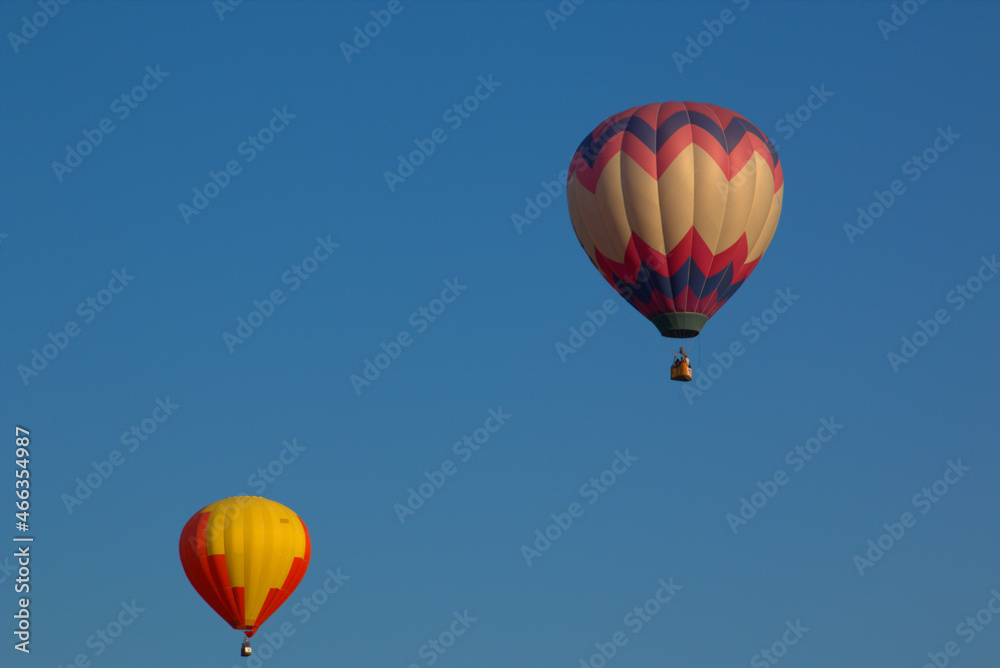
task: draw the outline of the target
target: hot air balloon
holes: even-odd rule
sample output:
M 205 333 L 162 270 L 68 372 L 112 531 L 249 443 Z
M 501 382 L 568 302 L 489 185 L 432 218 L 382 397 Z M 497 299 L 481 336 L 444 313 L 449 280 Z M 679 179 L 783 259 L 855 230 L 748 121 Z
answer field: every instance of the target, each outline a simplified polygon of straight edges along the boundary
M 221 500 L 204 507 L 192 516 L 181 532 L 179 550 L 184 571 L 198 593 L 232 628 L 246 632 L 241 655 L 250 656 L 249 639 L 292 593 L 306 572 L 311 552 L 308 530 L 297 514 L 282 504 L 259 497 L 239 496 Z
M 757 265 L 774 234 L 780 214 L 783 192 L 782 170 L 775 148 L 763 133 L 740 114 L 714 105 L 689 102 L 668 102 L 632 108 L 608 118 L 584 139 L 571 160 L 567 184 L 567 196 L 571 220 L 579 242 L 602 275 L 633 307 L 654 323 L 664 337 L 685 338 L 697 336 L 708 319 L 736 292 Z

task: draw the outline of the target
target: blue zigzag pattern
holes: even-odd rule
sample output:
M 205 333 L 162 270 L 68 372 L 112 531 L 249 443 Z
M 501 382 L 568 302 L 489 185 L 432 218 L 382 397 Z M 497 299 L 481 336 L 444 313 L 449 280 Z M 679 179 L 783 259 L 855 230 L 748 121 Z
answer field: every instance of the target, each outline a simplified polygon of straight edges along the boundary
M 671 299 L 680 294 L 685 288 L 690 287 L 693 293 L 700 299 L 714 290 L 718 291 L 717 303 L 721 303 L 729 299 L 744 283 L 745 279 L 732 283 L 733 263 L 731 262 L 722 270 L 711 276 L 706 276 L 690 257 L 671 277 L 665 276 L 654 269 L 643 259 L 637 277 L 647 276 L 646 280 L 634 283 L 625 280 L 613 273 L 613 284 L 622 296 L 628 294 L 627 301 L 632 305 L 636 300 L 649 305 L 655 291 Z
M 656 130 L 639 116 L 632 116 L 618 120 L 608 126 L 596 141 L 589 133 L 578 148 L 578 153 L 592 169 L 600 151 L 607 142 L 622 132 L 629 132 L 655 153 L 666 143 L 675 132 L 687 125 L 694 125 L 703 129 L 714 137 L 725 150 L 729 154 L 748 132 L 758 137 L 768 148 L 772 157 L 772 164 L 778 165 L 777 154 L 769 139 L 765 137 L 761 131 L 747 121 L 735 116 L 724 131 L 712 118 L 699 112 L 689 111 L 682 111 L 667 117 Z

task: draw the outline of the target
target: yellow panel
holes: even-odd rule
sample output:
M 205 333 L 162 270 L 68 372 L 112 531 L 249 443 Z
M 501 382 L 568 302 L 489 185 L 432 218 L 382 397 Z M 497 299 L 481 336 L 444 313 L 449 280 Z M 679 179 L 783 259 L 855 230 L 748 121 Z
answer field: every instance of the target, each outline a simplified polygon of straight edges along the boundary
M 296 517 L 291 517 L 289 530 L 291 537 L 291 544 L 290 556 L 293 560 L 296 557 L 305 559 L 305 532 L 301 527 L 301 521 Z
M 201 512 L 209 512 L 210 514 L 207 522 L 206 531 L 206 547 L 208 556 L 214 555 L 225 554 L 225 542 L 226 524 L 225 509 L 220 506 L 220 501 L 205 507 Z
M 252 502 L 247 504 L 244 521 L 244 540 L 245 550 L 243 558 L 243 567 L 245 571 L 245 578 L 244 601 L 247 623 L 251 623 L 255 616 L 255 608 L 260 609 L 255 603 L 260 579 L 260 565 L 265 543 L 261 514 L 261 504 Z
M 263 519 L 264 509 L 261 504 L 255 503 L 248 511 L 246 531 L 247 535 L 247 550 L 244 558 L 247 577 L 244 593 L 245 609 L 248 623 L 255 619 L 261 606 L 260 594 L 263 562 L 265 558 L 265 542 L 268 538 Z
M 265 603 L 270 589 L 282 587 L 291 568 L 294 556 L 293 548 L 297 539 L 302 545 L 296 556 L 304 557 L 305 549 L 305 534 L 293 513 L 279 504 L 262 499 L 253 504 L 251 538 L 248 548 L 247 561 L 248 584 L 245 590 L 245 604 L 248 623 L 256 618 Z
M 291 518 L 284 509 L 273 507 L 272 512 L 274 537 L 278 549 L 272 554 L 267 579 L 267 588 L 281 588 L 292 566 L 293 557 L 292 553 L 293 537 Z
M 231 587 L 246 587 L 245 558 L 245 529 L 244 518 L 247 510 L 236 504 L 231 504 L 225 509 L 226 517 L 225 546 L 226 561 Z

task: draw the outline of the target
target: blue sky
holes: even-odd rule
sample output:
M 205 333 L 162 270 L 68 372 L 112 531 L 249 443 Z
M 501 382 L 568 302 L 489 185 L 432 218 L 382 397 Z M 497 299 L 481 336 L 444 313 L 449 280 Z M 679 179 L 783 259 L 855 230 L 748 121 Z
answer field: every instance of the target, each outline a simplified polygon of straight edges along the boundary
M 569 3 L 547 2 L 244 2 L 224 12 L 211 2 L 43 2 L 0 4 L 2 276 L 2 412 L 11 447 L 0 463 L 2 489 L 15 490 L 14 426 L 30 429 L 31 654 L 18 653 L 8 630 L 5 666 L 239 665 L 239 638 L 188 585 L 177 555 L 178 533 L 195 510 L 227 496 L 259 493 L 297 511 L 312 532 L 313 561 L 297 592 L 256 635 L 254 666 L 741 666 L 921 666 L 944 655 L 952 666 L 992 666 L 1000 652 L 1000 577 L 998 417 L 997 137 L 1000 6 L 989 2 L 879 2 Z M 779 148 L 787 188 L 778 232 L 754 275 L 688 346 L 703 384 L 668 383 L 672 343 L 618 298 L 591 265 L 572 232 L 560 175 L 586 133 L 618 110 L 666 100 L 694 100 L 737 110 L 769 135 Z M 0 553 L 0 610 L 15 613 L 13 494 L 6 492 L 9 546 Z M 442 468 L 453 473 L 403 522 L 394 508 Z M 581 347 L 561 358 L 557 348 L 610 299 L 613 306 Z M 374 16 L 392 19 L 354 53 L 344 49 Z M 398 160 L 431 141 L 435 150 L 409 174 Z M 478 107 L 462 116 L 448 110 L 479 91 Z M 78 493 L 96 467 L 112 474 Z M 858 206 L 875 216 L 857 232 Z

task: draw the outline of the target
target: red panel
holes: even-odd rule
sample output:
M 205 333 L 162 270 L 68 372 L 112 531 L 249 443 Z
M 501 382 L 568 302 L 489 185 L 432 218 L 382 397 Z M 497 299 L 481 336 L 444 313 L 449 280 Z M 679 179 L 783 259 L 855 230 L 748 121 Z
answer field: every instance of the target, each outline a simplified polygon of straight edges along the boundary
M 233 601 L 236 611 L 236 624 L 230 623 L 236 628 L 244 628 L 246 620 L 245 607 L 245 592 L 244 587 L 233 587 L 225 589 Z
M 690 102 L 686 105 L 693 111 L 698 111 L 708 116 L 716 118 L 722 128 L 726 128 L 734 118 L 738 116 L 734 111 L 711 104 L 701 103 L 694 103 Z M 739 116 L 742 120 L 743 117 Z
M 754 151 L 759 154 L 764 158 L 773 174 L 774 171 L 774 160 L 769 147 L 760 137 L 748 133 L 748 135 L 751 139 Z
M 225 554 L 219 554 L 206 557 L 211 571 L 213 580 L 218 588 L 230 589 L 231 585 L 228 572 Z
M 714 290 L 707 296 L 705 296 L 698 300 L 694 312 L 705 314 L 707 315 L 717 299 L 717 294 Z
M 681 152 L 693 143 L 690 128 L 694 127 L 687 124 L 673 133 L 660 148 L 657 154 L 657 167 L 656 178 L 658 179 L 669 167 Z
M 677 312 L 697 312 L 695 311 L 697 304 L 697 297 L 693 292 L 690 287 L 685 287 L 679 295 L 675 295 L 674 302 L 677 306 Z
M 594 173 L 594 186 L 596 189 L 596 183 L 607 164 L 614 156 L 621 151 L 622 142 L 624 133 L 618 133 L 608 140 L 601 149 L 594 163 L 593 173 Z
M 308 566 L 308 561 L 296 557 L 293 562 L 287 577 L 281 588 L 281 589 L 290 593 L 298 586 L 305 574 Z
M 696 229 L 692 228 L 693 232 L 691 250 L 691 257 L 703 275 L 709 276 L 713 263 L 714 255 Z
M 669 269 L 666 257 L 657 250 L 646 244 L 638 235 L 633 234 L 630 240 L 630 245 L 634 245 L 640 257 L 650 269 L 664 276 L 668 275 Z M 655 314 L 674 310 L 674 301 L 672 297 L 662 293 L 658 290 L 654 290 L 651 295 L 651 299 L 648 309 Z
M 195 514 L 182 529 L 179 548 L 182 565 L 188 578 L 195 589 L 216 613 L 232 625 L 243 623 L 239 617 L 229 588 L 228 573 L 225 569 L 224 555 L 207 556 L 206 528 L 210 512 Z M 220 581 L 218 573 L 219 569 L 218 560 L 222 559 L 222 571 L 224 579 Z
M 642 265 L 643 255 L 637 247 L 637 245 L 642 243 L 636 234 L 630 230 L 630 235 L 623 259 L 623 265 L 626 269 L 626 273 L 632 277 L 637 277 Z
M 644 121 L 651 127 L 656 128 L 658 123 L 656 123 L 660 104 L 656 103 L 652 103 L 633 108 L 628 115 L 630 117 L 636 117 Z
M 727 179 L 732 180 L 747 164 L 756 151 L 752 139 L 755 137 L 747 132 L 742 138 L 736 146 L 730 148 L 729 159 L 728 169 L 724 170 L 726 174 Z
M 636 283 L 637 279 L 638 266 L 629 263 L 629 254 L 626 252 L 625 263 L 619 263 L 608 258 L 595 248 L 595 253 L 597 257 L 598 266 L 606 278 L 613 274 L 626 281 Z M 629 241 L 629 246 L 632 247 L 634 235 Z
M 621 151 L 626 154 L 654 179 L 658 177 L 657 168 L 657 157 L 653 151 L 642 141 L 635 135 L 630 132 L 621 132 Z
M 730 169 L 731 157 L 727 152 L 725 147 L 720 143 L 716 137 L 700 126 L 691 125 L 692 131 L 692 141 L 704 150 L 716 163 L 724 174 L 728 174 Z
M 737 281 L 745 280 L 755 268 L 759 262 L 762 256 L 751 262 L 741 265 L 734 278 L 734 282 Z M 744 259 L 745 261 L 745 254 Z
M 283 590 L 275 588 L 270 588 L 257 618 L 254 622 L 254 627 L 259 627 L 285 602 L 292 592 L 289 590 Z

